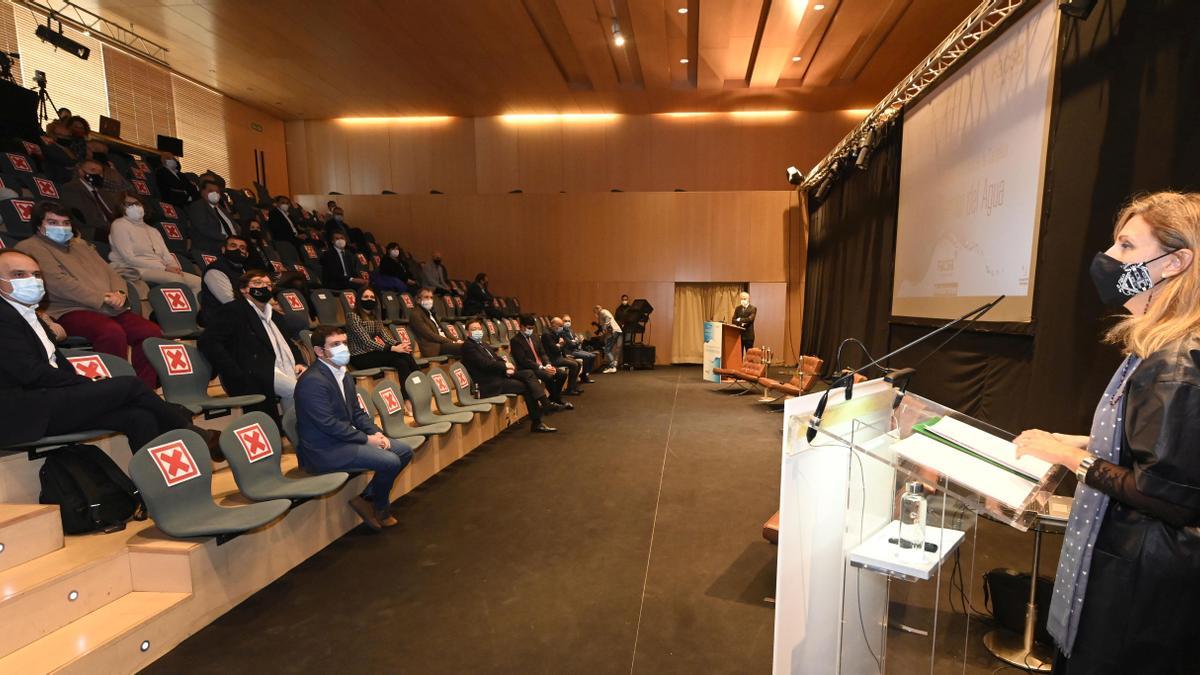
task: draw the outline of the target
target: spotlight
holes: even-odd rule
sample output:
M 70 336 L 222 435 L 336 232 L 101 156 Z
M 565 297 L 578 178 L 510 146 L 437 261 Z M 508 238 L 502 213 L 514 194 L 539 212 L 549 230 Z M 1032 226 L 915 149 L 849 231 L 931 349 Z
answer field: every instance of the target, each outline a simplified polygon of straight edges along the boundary
M 860 145 L 855 162 L 855 166 L 861 170 L 865 170 L 868 164 L 870 155 L 876 144 L 876 132 L 873 127 L 863 138 Z
M 39 25 L 34 34 L 40 39 L 58 48 L 71 53 L 81 59 L 86 60 L 90 57 L 90 48 L 77 42 L 66 36 L 62 32 L 63 28 L 61 22 L 59 24 L 59 31 L 56 32 L 50 28 L 49 22 L 49 17 L 46 25 Z
M 794 166 L 789 166 L 786 170 L 788 182 L 792 185 L 798 186 L 804 181 L 804 174 Z
M 613 39 L 615 46 L 622 47 L 626 44 L 626 40 L 621 31 L 618 21 L 614 19 L 612 25 Z
M 814 196 L 816 200 L 822 200 L 828 193 L 831 190 L 833 181 L 832 175 L 828 175 L 818 187 Z
M 1066 15 L 1077 19 L 1086 20 L 1096 5 L 1096 0 L 1058 0 L 1058 7 L 1061 12 Z

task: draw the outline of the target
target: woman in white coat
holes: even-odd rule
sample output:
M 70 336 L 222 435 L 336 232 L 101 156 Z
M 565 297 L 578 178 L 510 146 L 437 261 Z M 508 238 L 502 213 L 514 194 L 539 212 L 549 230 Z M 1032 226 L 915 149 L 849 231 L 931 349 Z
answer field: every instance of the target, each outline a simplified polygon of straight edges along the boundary
M 111 246 L 110 261 L 115 264 L 137 270 L 143 280 L 150 284 L 179 283 L 187 285 L 198 298 L 201 287 L 201 277 L 183 272 L 173 254 L 168 249 L 160 232 L 144 220 L 145 207 L 136 196 L 126 195 L 120 209 L 121 216 L 112 223 L 109 241 Z

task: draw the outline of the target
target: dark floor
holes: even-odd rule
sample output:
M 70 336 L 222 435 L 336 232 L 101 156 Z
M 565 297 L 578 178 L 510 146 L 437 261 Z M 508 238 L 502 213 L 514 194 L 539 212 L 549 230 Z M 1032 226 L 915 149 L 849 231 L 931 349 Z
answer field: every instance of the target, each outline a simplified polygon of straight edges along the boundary
M 548 418 L 561 432 L 537 437 L 518 427 L 485 444 L 395 504 L 400 526 L 375 535 L 357 529 L 255 595 L 155 663 L 147 672 L 664 673 L 768 673 L 771 665 L 775 548 L 760 537 L 761 523 L 777 509 L 781 417 L 756 404 L 752 395 L 733 399 L 701 381 L 698 367 L 677 367 L 604 376 L 576 401 L 579 409 Z

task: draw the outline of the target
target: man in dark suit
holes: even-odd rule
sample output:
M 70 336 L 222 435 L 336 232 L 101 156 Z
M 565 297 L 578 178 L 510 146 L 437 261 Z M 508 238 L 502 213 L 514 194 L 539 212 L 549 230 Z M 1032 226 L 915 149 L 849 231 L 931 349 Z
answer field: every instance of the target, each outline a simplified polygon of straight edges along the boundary
M 179 208 L 183 208 L 200 197 L 199 192 L 195 186 L 180 174 L 178 161 L 172 153 L 163 151 L 161 165 L 155 169 L 155 178 L 162 201 L 173 205 Z
M 227 237 L 238 235 L 238 229 L 232 217 L 226 212 L 221 204 L 222 189 L 219 183 L 211 180 L 203 183 L 200 198 L 190 204 L 186 208 L 190 228 L 192 248 L 203 253 L 217 255 Z
M 335 232 L 331 240 L 331 247 L 320 256 L 320 264 L 322 271 L 322 283 L 325 288 L 337 290 L 352 289 L 356 290 L 366 286 L 368 282 L 361 273 L 359 262 L 355 253 L 349 249 L 347 235 L 342 232 Z
M 246 408 L 266 412 L 279 422 L 279 405 L 285 413 L 294 406 L 293 397 L 297 377 L 305 370 L 300 352 L 293 343 L 285 338 L 286 330 L 280 313 L 273 310 L 273 287 L 268 273 L 262 270 L 249 270 L 240 277 L 238 286 L 240 298 L 218 307 L 198 342 L 199 348 L 212 365 L 228 395 L 264 394 L 265 402 Z
M 750 295 L 746 292 L 739 293 L 739 305 L 735 309 L 731 322 L 731 324 L 743 328 L 742 339 L 742 344 L 743 350 L 747 350 L 753 347 L 755 342 L 754 324 L 757 312 L 757 308 L 750 304 Z
M 117 217 L 118 209 L 117 205 L 123 203 L 124 195 L 103 189 L 104 181 L 103 166 L 94 160 L 84 160 L 78 164 L 75 178 L 62 186 L 60 196 L 62 204 L 78 214 L 72 221 L 81 238 L 87 241 L 107 241 L 111 223 Z
M 470 339 L 462 347 L 462 361 L 472 379 L 479 389 L 479 396 L 488 397 L 503 394 L 520 394 L 525 399 L 531 421 L 531 433 L 550 433 L 558 430 L 546 425 L 542 419 L 543 412 L 553 412 L 563 409 L 562 405 L 549 400 L 546 390 L 532 371 L 518 369 L 483 342 L 484 333 L 482 324 L 477 320 L 472 320 L 467 326 Z
M 48 435 L 57 435 L 92 429 L 111 430 L 126 435 L 134 452 L 167 430 L 191 427 L 191 417 L 183 409 L 165 402 L 136 377 L 128 376 L 91 380 L 77 374 L 74 367 L 56 347 L 50 332 L 37 316 L 36 309 L 44 294 L 40 268 L 33 258 L 14 249 L 0 250 L 0 355 L 0 401 L 0 445 L 8 446 L 31 442 Z M 220 435 L 215 432 L 203 434 L 212 449 Z
M 434 315 L 432 309 L 434 305 L 432 289 L 422 288 L 417 295 L 417 302 L 418 306 L 409 312 L 409 327 L 415 334 L 422 356 L 429 357 L 445 354 L 455 356 L 460 356 L 465 342 L 453 340 L 447 336 Z
M 562 318 L 563 323 L 561 335 L 564 339 L 564 354 L 581 362 L 582 368 L 579 382 L 587 384 L 595 382 L 588 376 L 596 364 L 596 353 L 583 349 L 584 340 L 573 332 L 573 322 L 570 314 L 564 314 Z
M 384 435 L 358 401 L 354 380 L 345 371 L 350 359 L 346 333 L 340 328 L 320 326 L 313 331 L 312 340 L 314 351 L 319 360 L 300 377 L 295 390 L 299 455 L 306 470 L 324 473 L 338 471 L 373 471 L 374 475 L 362 495 L 352 498 L 349 504 L 371 529 L 376 530 L 396 525 L 397 521 L 390 513 L 390 491 L 399 474 L 413 460 L 412 448 L 404 442 Z
M 544 385 L 552 402 L 561 404 L 567 409 L 574 409 L 572 404 L 563 402 L 561 397 L 564 384 L 567 378 L 567 371 L 556 368 L 550 361 L 539 340 L 533 336 L 535 322 L 532 315 L 523 315 L 520 320 L 522 330 L 518 335 L 510 337 L 510 354 L 518 369 L 532 371 Z
M 567 372 L 566 395 L 579 395 L 583 393 L 579 385 L 581 372 L 585 374 L 584 365 L 581 361 L 573 357 L 571 353 L 572 347 L 565 334 L 563 318 L 553 317 L 551 321 L 551 330 L 543 333 L 541 337 L 541 341 L 545 354 L 549 357 L 549 361 L 556 369 Z
M 344 211 L 334 203 L 330 202 L 334 204 L 330 210 L 330 217 L 324 222 L 324 235 L 327 240 L 332 240 L 333 235 L 338 232 L 345 234 L 348 230 L 344 220 Z
M 276 196 L 273 208 L 269 211 L 268 222 L 268 228 L 273 239 L 277 241 L 287 241 L 298 248 L 300 244 L 300 228 L 291 218 L 288 212 L 290 208 L 290 200 L 285 196 Z

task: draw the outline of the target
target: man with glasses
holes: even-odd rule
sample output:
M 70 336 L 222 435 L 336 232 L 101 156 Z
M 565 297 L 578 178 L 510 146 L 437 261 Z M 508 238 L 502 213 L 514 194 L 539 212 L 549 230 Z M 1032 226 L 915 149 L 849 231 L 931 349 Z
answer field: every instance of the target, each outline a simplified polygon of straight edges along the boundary
M 221 306 L 215 312 L 198 342 L 199 348 L 214 368 L 226 392 L 232 396 L 259 394 L 266 396 L 266 401 L 246 410 L 260 410 L 280 421 L 280 405 L 285 413 L 294 407 L 293 394 L 298 376 L 305 370 L 299 349 L 285 337 L 285 328 L 273 296 L 274 290 L 268 272 L 261 270 L 249 270 L 238 278 L 239 299 Z

